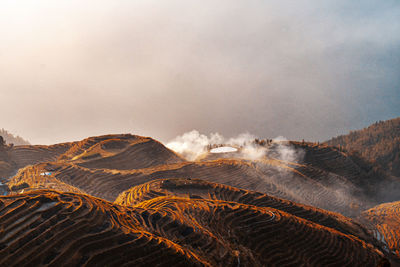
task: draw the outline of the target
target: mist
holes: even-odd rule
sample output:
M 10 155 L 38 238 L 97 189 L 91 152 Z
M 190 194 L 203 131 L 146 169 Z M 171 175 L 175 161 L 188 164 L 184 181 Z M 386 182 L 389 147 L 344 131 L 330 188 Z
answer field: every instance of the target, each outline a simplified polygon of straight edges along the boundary
M 210 136 L 203 134 L 196 130 L 192 130 L 174 138 L 174 139 L 166 143 L 166 147 L 174 151 L 190 161 L 195 161 L 205 153 L 207 152 L 208 146 L 219 145 L 233 146 L 233 148 L 240 148 L 237 154 L 235 151 L 235 157 L 250 160 L 258 160 L 263 158 L 266 154 L 267 148 L 263 146 L 256 145 L 254 142 L 256 136 L 249 133 L 243 133 L 235 137 L 227 138 L 218 133 L 211 133 Z M 282 145 L 282 156 L 286 156 L 287 152 Z
M 89 136 L 113 133 L 130 133 L 148 136 L 167 142 L 182 133 L 195 129 L 207 135 L 216 131 L 225 136 L 237 136 L 245 131 L 261 137 L 284 136 L 289 139 L 324 140 L 350 130 L 364 127 L 375 121 L 400 116 L 400 3 L 396 1 L 305 1 L 201 1 L 122 1 L 16 1 L 6 0 L 0 2 L 0 113 L 0 127 L 24 138 L 33 144 L 47 144 L 84 139 Z
M 253 161 L 262 160 L 268 158 L 286 162 L 291 164 L 300 162 L 304 157 L 304 151 L 301 149 L 297 149 L 289 143 L 285 137 L 281 136 L 271 139 L 263 145 L 258 144 L 254 141 L 261 138 L 249 133 L 242 133 L 237 136 L 228 138 L 218 133 L 212 133 L 208 136 L 199 132 L 198 130 L 192 130 L 176 137 L 165 144 L 170 149 L 179 154 L 190 161 L 194 161 L 202 157 L 204 154 L 210 152 L 207 150 L 215 145 L 229 148 L 237 148 L 229 154 L 235 158 L 239 158 Z
M 205 160 L 209 156 L 208 145 L 219 145 L 230 146 L 240 148 L 235 152 L 219 155 L 215 158 L 208 158 L 208 160 L 224 158 L 226 157 L 239 159 L 250 160 L 257 170 L 260 171 L 260 178 L 264 179 L 267 184 L 276 186 L 279 193 L 276 197 L 280 197 L 304 204 L 310 205 L 332 211 L 339 211 L 347 216 L 356 216 L 360 211 L 372 206 L 371 201 L 363 197 L 360 189 L 347 179 L 337 174 L 328 172 L 323 175 L 324 179 L 315 179 L 299 174 L 305 171 L 302 168 L 306 152 L 302 148 L 296 147 L 289 142 L 285 137 L 281 136 L 274 138 L 264 145 L 255 144 L 254 140 L 259 137 L 249 133 L 244 133 L 237 136 L 228 138 L 218 133 L 213 133 L 209 135 L 203 134 L 196 130 L 192 130 L 176 137 L 170 141 L 166 143 L 166 146 L 190 161 Z M 260 184 L 256 191 L 272 193 L 265 188 L 265 184 Z M 388 192 L 393 192 L 396 190 L 392 190 Z

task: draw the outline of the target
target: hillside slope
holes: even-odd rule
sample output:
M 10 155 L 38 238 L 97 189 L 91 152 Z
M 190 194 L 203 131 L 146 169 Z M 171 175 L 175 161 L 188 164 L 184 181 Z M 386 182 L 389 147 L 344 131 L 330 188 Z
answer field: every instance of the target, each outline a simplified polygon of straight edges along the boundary
M 372 162 L 380 165 L 384 170 L 388 170 L 390 174 L 400 177 L 400 118 L 396 118 L 390 120 L 377 122 L 366 128 L 357 131 L 353 131 L 346 135 L 343 135 L 333 138 L 325 143 L 332 146 L 340 147 L 344 150 L 352 153 L 356 152 L 364 158 Z
M 1 154 L 17 174 L 4 180 L 8 196 L 0 197 L 0 265 L 22 266 L 32 264 L 58 266 L 62 265 L 111 266 L 132 265 L 219 266 L 388 266 L 383 245 L 376 238 L 376 228 L 362 216 L 368 228 L 343 215 L 355 218 L 365 210 L 380 203 L 374 190 L 384 180 L 372 175 L 352 157 L 336 148 L 323 145 L 300 142 L 270 142 L 263 148 L 265 156 L 251 160 L 240 157 L 240 152 L 222 155 L 205 153 L 200 161 L 187 161 L 155 140 L 135 135 L 125 134 L 91 137 L 81 141 L 48 146 L 22 146 L 8 147 Z M 293 153 L 297 157 L 282 157 L 282 153 Z
M 174 153 L 152 139 L 133 136 L 103 136 L 89 138 L 80 142 L 72 143 L 53 155 L 49 147 L 45 150 L 40 147 L 21 147 L 29 159 L 45 160 L 50 159 L 51 162 L 40 163 L 22 168 L 8 183 L 9 187 L 16 192 L 44 188 L 50 188 L 63 191 L 76 192 L 83 192 L 112 201 L 122 192 L 134 186 L 161 178 L 195 178 L 228 185 L 244 189 L 257 191 L 285 199 L 341 213 L 347 216 L 356 216 L 362 211 L 379 203 L 373 195 L 374 183 L 373 178 L 366 173 L 350 158 L 343 153 L 333 148 L 309 144 L 292 142 L 292 148 L 304 152 L 304 157 L 297 162 L 290 162 L 272 158 L 274 149 L 269 150 L 272 154 L 258 160 L 247 160 L 236 158 L 217 158 L 213 155 L 214 160 L 209 160 L 207 154 L 201 161 L 193 162 L 185 161 Z M 19 158 L 19 162 L 30 163 L 16 152 L 14 158 Z M 45 155 L 40 155 L 41 151 L 47 151 Z M 38 152 L 32 154 L 30 149 Z
M 350 215 L 356 215 L 365 208 L 372 207 L 374 202 L 370 203 L 365 194 L 354 184 L 343 177 L 304 165 L 293 167 L 280 162 L 272 161 L 266 161 L 253 163 L 241 160 L 229 159 L 223 159 L 205 162 L 186 162 L 162 165 L 142 169 L 130 170 L 118 170 L 85 168 L 76 164 L 63 162 L 44 163 L 24 168 L 8 182 L 10 188 L 22 189 L 21 185 L 24 184 L 32 189 L 39 188 L 48 188 L 50 184 L 52 189 L 66 190 L 65 184 L 97 197 L 112 201 L 122 192 L 136 185 L 162 178 L 195 178 L 228 185 L 244 189 L 257 191 L 298 202 Z M 52 175 L 42 175 L 47 172 Z
M 0 182 L 5 182 L 7 177 L 13 175 L 18 168 L 15 162 L 11 160 L 10 152 L 10 148 L 8 146 L 4 146 L 0 145 Z
M 180 162 L 184 161 L 178 155 L 166 148 L 160 143 L 150 138 L 127 134 L 119 135 L 108 135 L 92 137 L 76 142 L 63 143 L 52 145 L 27 145 L 8 147 L 2 151 L 7 151 L 7 154 L 3 153 L 0 157 L 0 161 L 8 162 L 13 165 L 13 169 L 10 173 L 15 173 L 17 170 L 29 165 L 33 165 L 44 162 L 53 162 L 57 161 L 64 162 L 70 162 L 94 168 L 129 169 L 140 168 L 163 164 Z
M 159 197 L 177 197 L 193 199 L 206 199 L 233 202 L 261 207 L 267 207 L 274 208 L 304 219 L 339 231 L 343 233 L 350 234 L 372 243 L 373 241 L 367 231 L 357 223 L 337 213 L 330 212 L 310 206 L 305 205 L 253 191 L 245 190 L 221 184 L 214 183 L 198 179 L 160 179 L 136 186 L 128 190 L 121 193 L 117 198 L 114 203 L 126 206 L 133 206 L 138 205 L 142 202 Z
M 159 196 L 140 202 L 135 201 L 135 205 L 122 206 L 85 195 L 44 190 L 4 197 L 0 197 L 0 265 L 5 266 L 60 265 L 111 266 L 288 266 L 381 266 L 388 263 L 381 252 L 372 244 L 364 241 L 354 235 L 342 233 L 336 229 L 318 224 L 266 205 L 250 205 L 236 202 L 175 196 Z M 327 213 L 325 217 L 332 217 L 333 221 L 340 219 L 340 215 L 336 216 Z M 229 195 L 237 189 L 228 188 L 225 193 Z M 344 221 L 342 225 L 346 226 L 349 222 Z
M 375 231 L 375 236 L 380 239 L 386 244 L 388 249 L 399 259 L 398 263 L 400 266 L 400 201 L 397 202 L 387 203 L 379 205 L 368 210 L 362 213 L 362 217 L 365 221 L 369 223 L 373 226 L 372 230 Z

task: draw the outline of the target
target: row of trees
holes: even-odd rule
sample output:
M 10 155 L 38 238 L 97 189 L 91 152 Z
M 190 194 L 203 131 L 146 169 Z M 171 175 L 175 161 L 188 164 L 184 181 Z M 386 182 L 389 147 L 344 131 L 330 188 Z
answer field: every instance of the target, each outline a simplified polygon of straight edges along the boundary
M 265 146 L 269 145 L 274 141 L 271 139 L 259 139 L 257 138 L 249 142 L 252 144 L 253 144 L 261 146 Z M 220 147 L 227 146 L 230 144 L 208 144 L 207 146 L 207 150 L 209 150 Z M 244 142 L 239 148 L 244 148 L 242 147 L 248 145 L 248 142 Z

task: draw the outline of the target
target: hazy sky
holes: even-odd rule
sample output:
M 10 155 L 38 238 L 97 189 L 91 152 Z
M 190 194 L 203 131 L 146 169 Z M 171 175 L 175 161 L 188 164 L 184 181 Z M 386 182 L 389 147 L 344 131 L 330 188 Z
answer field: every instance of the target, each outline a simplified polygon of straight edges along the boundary
M 323 140 L 352 129 L 361 128 L 375 121 L 400 116 L 400 0 L 331 0 L 261 1 L 241 0 L 195 1 L 191 0 L 145 1 L 79 1 L 1 0 L 0 6 L 0 126 L 35 143 L 45 144 L 82 139 L 93 135 L 128 132 L 149 136 L 166 141 L 184 132 L 196 129 L 203 133 L 218 132 L 229 137 L 245 132 L 269 138 L 281 135 L 291 139 Z

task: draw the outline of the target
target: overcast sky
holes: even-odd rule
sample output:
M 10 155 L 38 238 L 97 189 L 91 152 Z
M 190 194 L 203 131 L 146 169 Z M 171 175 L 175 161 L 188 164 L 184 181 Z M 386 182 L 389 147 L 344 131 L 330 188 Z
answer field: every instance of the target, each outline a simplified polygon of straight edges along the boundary
M 131 133 L 150 136 L 165 142 L 180 134 L 195 129 L 203 133 L 218 132 L 228 137 L 247 132 L 263 137 L 272 138 L 280 135 L 290 139 L 324 140 L 352 129 L 362 128 L 373 122 L 400 116 L 400 1 L 354 0 L 239 1 L 235 0 L 201 1 L 186 0 L 150 1 L 121 1 L 1 0 L 0 8 L 0 127 L 27 139 L 34 144 L 46 144 L 77 140 L 90 136 L 111 133 Z

